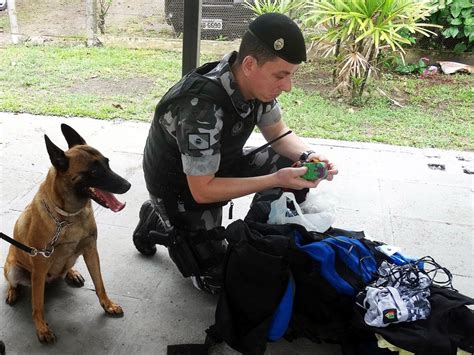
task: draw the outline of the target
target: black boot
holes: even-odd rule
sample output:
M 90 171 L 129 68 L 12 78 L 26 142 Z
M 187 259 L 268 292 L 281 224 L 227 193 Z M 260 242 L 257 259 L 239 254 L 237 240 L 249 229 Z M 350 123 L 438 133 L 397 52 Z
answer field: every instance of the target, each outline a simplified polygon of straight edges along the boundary
M 164 231 L 162 224 L 162 222 L 154 208 L 151 200 L 146 200 L 143 204 L 140 210 L 139 215 L 139 222 L 133 234 L 133 242 L 137 250 L 142 254 L 146 256 L 151 256 L 155 254 L 157 249 L 155 244 L 151 240 L 149 236 L 150 231 Z

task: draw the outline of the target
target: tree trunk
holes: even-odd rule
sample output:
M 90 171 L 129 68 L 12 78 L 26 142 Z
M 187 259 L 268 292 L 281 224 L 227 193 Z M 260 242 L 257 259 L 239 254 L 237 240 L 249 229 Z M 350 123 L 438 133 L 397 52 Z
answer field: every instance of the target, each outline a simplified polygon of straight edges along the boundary
M 20 34 L 17 19 L 16 5 L 15 0 L 7 0 L 7 7 L 9 18 L 10 25 L 10 29 L 12 41 L 13 44 L 17 44 L 21 43 L 23 38 Z
M 365 73 L 365 75 L 361 85 L 360 88 L 358 96 L 361 98 L 367 82 L 371 68 L 371 64 L 374 57 L 374 54 L 376 50 L 374 43 L 371 48 L 372 50 L 370 53 L 368 60 L 368 67 Z
M 336 43 L 336 47 L 335 52 L 333 64 L 334 66 L 333 73 L 332 71 L 333 84 L 336 83 L 337 74 L 337 70 L 338 58 L 340 53 L 341 39 L 337 39 Z
M 98 20 L 98 26 L 100 33 L 100 34 L 104 35 L 106 30 L 105 29 L 105 17 L 104 17 L 101 15 L 99 15 Z
M 97 36 L 97 0 L 86 0 L 86 23 L 87 39 L 86 44 L 88 47 L 95 46 L 100 46 L 101 43 Z
M 108 1 L 109 0 L 99 0 L 99 4 L 98 8 L 99 12 L 97 15 L 97 24 L 100 31 L 100 34 L 104 35 L 106 32 L 106 28 L 105 19 L 108 11 L 111 4 L 112 0 Z

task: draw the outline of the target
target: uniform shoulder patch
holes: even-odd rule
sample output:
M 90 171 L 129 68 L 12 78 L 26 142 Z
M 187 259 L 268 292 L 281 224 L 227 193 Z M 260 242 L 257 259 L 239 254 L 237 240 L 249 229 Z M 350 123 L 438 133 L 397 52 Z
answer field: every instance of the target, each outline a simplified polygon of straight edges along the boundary
M 194 151 L 199 150 L 197 151 L 210 149 L 210 134 L 208 133 L 188 133 L 188 148 L 190 151 Z

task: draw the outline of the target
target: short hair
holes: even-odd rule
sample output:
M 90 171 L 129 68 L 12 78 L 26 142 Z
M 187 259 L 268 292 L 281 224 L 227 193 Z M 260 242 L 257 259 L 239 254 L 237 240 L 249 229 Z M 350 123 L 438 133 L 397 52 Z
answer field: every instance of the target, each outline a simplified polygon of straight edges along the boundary
M 237 64 L 241 65 L 245 57 L 250 55 L 256 59 L 259 66 L 263 65 L 267 62 L 275 60 L 278 56 L 271 50 L 261 41 L 257 38 L 248 30 L 244 35 L 241 41 L 237 58 Z

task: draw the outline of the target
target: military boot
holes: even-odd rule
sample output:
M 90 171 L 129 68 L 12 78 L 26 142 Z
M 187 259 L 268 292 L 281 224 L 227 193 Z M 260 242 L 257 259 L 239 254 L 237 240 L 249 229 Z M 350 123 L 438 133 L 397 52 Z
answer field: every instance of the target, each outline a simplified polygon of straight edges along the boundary
M 142 254 L 146 256 L 151 256 L 155 254 L 157 249 L 155 244 L 149 235 L 151 231 L 165 232 L 162 220 L 155 209 L 153 204 L 151 200 L 146 200 L 143 204 L 140 210 L 139 215 L 139 221 L 137 226 L 133 234 L 133 242 L 137 250 Z

